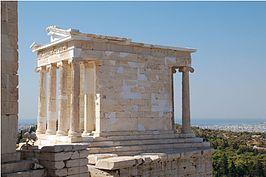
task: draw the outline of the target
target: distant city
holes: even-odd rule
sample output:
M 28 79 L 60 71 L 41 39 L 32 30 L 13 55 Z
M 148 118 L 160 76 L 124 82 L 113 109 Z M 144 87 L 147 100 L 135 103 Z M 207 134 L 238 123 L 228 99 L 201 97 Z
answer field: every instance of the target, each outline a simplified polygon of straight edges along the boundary
M 257 132 L 266 133 L 266 120 L 264 119 L 232 119 L 228 120 L 224 119 L 192 119 L 192 125 L 204 129 L 221 130 L 237 132 Z M 23 129 L 28 129 L 31 127 L 36 125 L 37 120 L 35 119 L 19 119 L 19 123 L 18 128 L 19 131 Z M 176 122 L 180 124 L 181 123 L 178 119 Z
M 199 127 L 203 129 L 222 130 L 236 132 L 255 132 L 266 133 L 266 119 L 194 119 L 196 120 L 192 120 L 192 125 Z
M 198 126 L 203 129 L 222 130 L 236 132 L 255 132 L 266 133 L 266 122 L 261 122 L 263 123 L 249 124 L 245 124 L 229 125 L 216 125 L 202 126 Z

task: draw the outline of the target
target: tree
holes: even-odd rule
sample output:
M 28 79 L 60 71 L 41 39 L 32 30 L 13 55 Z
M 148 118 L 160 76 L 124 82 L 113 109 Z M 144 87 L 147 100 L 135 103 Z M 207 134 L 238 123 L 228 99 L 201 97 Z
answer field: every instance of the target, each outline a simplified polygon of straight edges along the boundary
M 226 176 L 228 176 L 229 172 L 228 163 L 228 159 L 226 154 L 224 153 L 221 159 L 221 173 Z
M 233 177 L 237 176 L 237 172 L 236 167 L 234 161 L 231 160 L 229 168 L 229 177 Z
M 30 133 L 37 131 L 36 130 L 35 126 L 31 126 L 29 132 Z
M 266 174 L 264 174 L 263 163 L 262 165 L 261 161 L 257 160 L 255 162 L 255 175 L 259 177 L 265 177 Z

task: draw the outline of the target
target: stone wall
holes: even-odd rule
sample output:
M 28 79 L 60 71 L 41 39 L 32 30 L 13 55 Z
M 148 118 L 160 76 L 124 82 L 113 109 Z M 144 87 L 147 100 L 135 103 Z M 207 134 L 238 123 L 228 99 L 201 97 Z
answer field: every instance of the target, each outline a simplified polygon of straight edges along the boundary
M 18 77 L 17 73 L 18 67 L 18 47 L 17 43 L 18 39 L 17 12 L 17 2 L 7 2 L 1 1 L 1 149 L 2 161 L 11 160 L 15 158 L 17 134 L 18 112 Z
M 95 162 L 95 163 L 88 165 L 91 177 L 107 177 L 105 176 L 114 177 L 126 177 L 130 176 L 141 177 L 189 177 L 212 177 L 212 163 L 211 158 L 212 152 L 211 148 L 206 150 L 197 150 L 179 153 L 172 153 L 168 154 L 160 153 L 148 153 L 136 156 L 112 157 L 103 159 L 99 159 L 96 163 L 94 159 L 91 162 Z M 89 159 L 89 164 L 90 162 L 90 157 Z
M 146 57 L 140 57 L 136 54 L 122 53 L 116 53 L 110 52 L 110 60 L 103 60 L 98 66 L 96 75 L 98 82 L 96 85 L 101 96 L 101 129 L 105 131 L 136 131 L 159 130 L 171 130 L 172 126 L 171 124 L 172 112 L 171 84 L 171 70 L 165 63 L 165 61 L 160 58 L 156 58 L 148 56 Z
M 173 105 L 172 96 L 172 78 L 173 66 L 181 66 L 190 65 L 190 56 L 186 56 L 186 59 L 179 59 L 174 56 L 162 57 L 123 52 L 103 51 L 94 51 L 84 50 L 82 56 L 84 58 L 90 58 L 94 54 L 96 59 L 96 94 L 99 93 L 99 97 L 96 101 L 96 132 L 105 133 L 103 132 L 122 131 L 165 131 L 172 130 Z
M 95 107 L 96 111 L 96 133 L 104 134 L 119 131 L 168 131 L 173 129 L 173 110 L 172 81 L 173 67 L 182 66 L 191 66 L 191 56 L 190 52 L 184 52 L 167 49 L 161 49 L 154 47 L 149 47 L 144 45 L 130 44 L 125 44 L 116 42 L 91 40 L 93 41 L 86 41 L 74 42 L 67 47 L 75 46 L 75 55 L 82 60 L 86 60 L 95 62 L 95 78 L 96 76 L 95 85 L 96 103 Z
M 41 165 L 45 168 L 47 172 L 47 176 L 52 177 L 58 176 L 77 177 L 88 177 L 88 168 L 87 166 L 88 162 L 88 158 L 87 160 L 88 153 L 87 149 L 88 145 L 86 144 L 74 144 L 70 145 L 63 145 L 45 146 L 39 149 L 21 150 L 21 155 L 23 159 L 30 159 L 34 158 L 38 159 L 40 165 Z

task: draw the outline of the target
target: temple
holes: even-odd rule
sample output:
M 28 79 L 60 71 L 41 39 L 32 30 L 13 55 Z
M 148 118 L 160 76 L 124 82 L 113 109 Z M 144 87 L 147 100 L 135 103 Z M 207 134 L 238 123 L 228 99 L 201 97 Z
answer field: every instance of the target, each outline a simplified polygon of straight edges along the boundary
M 46 45 L 39 45 L 35 43 L 31 46 L 32 50 L 37 53 L 37 71 L 39 75 L 38 127 L 37 132 L 40 139 L 53 135 L 56 143 L 64 141 L 75 142 L 86 141 L 88 136 L 96 137 L 117 134 L 121 135 L 131 133 L 143 133 L 147 132 L 154 133 L 158 132 L 163 133 L 175 132 L 174 119 L 173 90 L 173 74 L 177 70 L 182 73 L 182 131 L 180 136 L 193 137 L 190 127 L 189 72 L 193 72 L 191 65 L 191 53 L 195 52 L 195 49 L 179 48 L 161 46 L 132 42 L 131 39 L 80 33 L 78 30 L 73 29 L 63 30 L 54 26 L 46 28 L 51 38 L 51 42 Z
M 48 169 L 48 173 L 52 176 L 67 169 L 67 174 L 71 174 L 68 170 L 67 162 L 65 167 L 50 166 L 56 162 L 57 153 L 72 150 L 73 154 L 85 152 L 89 153 L 87 164 L 84 160 L 84 154 L 78 164 L 84 169 L 84 177 L 88 173 L 93 176 L 211 176 L 211 156 L 212 150 L 209 143 L 200 138 L 195 137 L 191 129 L 190 118 L 190 107 L 189 74 L 194 71 L 191 65 L 191 55 L 196 49 L 162 46 L 134 42 L 130 39 L 124 38 L 82 33 L 75 29 L 61 29 L 55 26 L 50 26 L 46 29 L 50 38 L 50 43 L 43 45 L 32 43 L 31 48 L 37 55 L 37 66 L 36 70 L 39 74 L 38 122 L 37 126 L 38 146 L 44 153 L 52 151 L 55 157 L 48 162 L 40 162 Z M 176 71 L 182 75 L 182 117 L 181 132 L 176 130 L 174 119 L 174 104 L 173 75 Z M 73 152 L 79 145 L 74 143 L 82 143 L 83 151 Z

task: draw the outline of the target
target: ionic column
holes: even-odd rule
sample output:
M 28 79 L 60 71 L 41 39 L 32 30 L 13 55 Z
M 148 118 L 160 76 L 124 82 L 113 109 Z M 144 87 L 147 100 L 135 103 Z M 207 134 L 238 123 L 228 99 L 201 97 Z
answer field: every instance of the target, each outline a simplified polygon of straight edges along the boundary
M 94 103 L 95 98 L 94 97 L 95 90 L 94 86 L 95 88 L 94 68 L 94 64 L 92 63 L 84 63 L 84 130 L 83 134 L 85 135 L 95 130 L 95 112 Z
M 52 135 L 56 134 L 56 122 L 57 118 L 56 109 L 56 66 L 55 64 L 51 64 L 47 66 L 48 72 L 48 77 L 49 75 L 48 82 L 48 114 L 47 127 L 46 134 L 48 134 Z
M 39 71 L 39 88 L 38 105 L 38 117 L 37 128 L 36 133 L 39 134 L 44 134 L 46 130 L 46 115 L 47 117 L 46 110 L 46 68 L 44 67 L 38 67 L 37 70 L 38 73 Z
M 57 135 L 67 135 L 67 129 L 68 131 L 67 122 L 67 116 L 68 118 L 67 111 L 67 106 L 68 102 L 67 95 L 67 67 L 68 63 L 65 61 L 63 61 L 57 64 L 57 65 L 59 68 L 60 77 L 59 88 L 59 105 L 58 124 L 58 128 Z
M 72 73 L 71 68 L 69 63 L 66 68 L 67 72 L 67 107 L 66 112 L 67 116 L 65 120 L 67 128 L 67 130 L 68 132 L 70 127 L 70 123 L 71 107 L 71 98 L 72 82 Z
M 171 87 L 171 93 L 172 103 L 171 101 L 172 107 L 172 113 L 171 117 L 172 129 L 175 133 L 176 131 L 175 120 L 175 116 L 174 111 L 175 113 L 174 108 L 174 78 L 173 76 L 175 72 L 176 74 L 176 68 L 172 68 L 171 71 L 171 81 L 170 85 L 171 83 L 170 89 Z
M 71 70 L 72 68 L 72 93 L 71 98 L 72 102 L 71 107 L 70 124 L 70 128 L 68 136 L 72 138 L 77 138 L 81 137 L 80 128 L 80 124 L 79 109 L 79 105 L 80 87 L 80 63 L 76 61 L 72 61 Z
M 180 73 L 181 71 L 182 73 L 182 127 L 181 132 L 182 134 L 193 135 L 192 130 L 191 132 L 190 115 L 190 99 L 189 82 L 189 72 L 194 72 L 194 69 L 191 67 L 185 66 L 183 66 L 178 68 Z
M 80 105 L 79 109 L 80 115 L 80 125 L 81 131 L 84 130 L 84 117 L 85 117 L 84 113 L 85 109 L 84 110 L 85 106 L 84 95 L 84 90 L 86 86 L 84 75 L 85 74 L 84 71 L 84 66 L 83 62 L 81 63 L 80 64 Z

